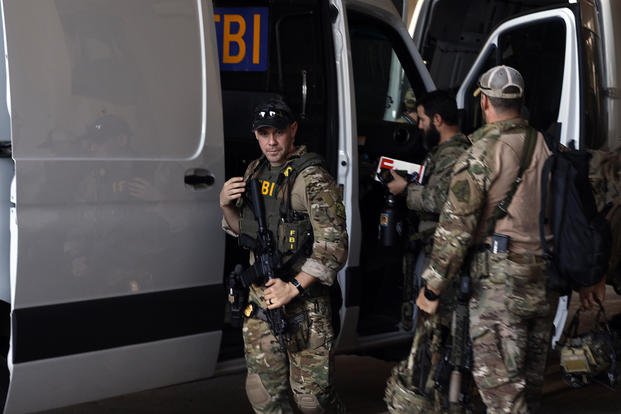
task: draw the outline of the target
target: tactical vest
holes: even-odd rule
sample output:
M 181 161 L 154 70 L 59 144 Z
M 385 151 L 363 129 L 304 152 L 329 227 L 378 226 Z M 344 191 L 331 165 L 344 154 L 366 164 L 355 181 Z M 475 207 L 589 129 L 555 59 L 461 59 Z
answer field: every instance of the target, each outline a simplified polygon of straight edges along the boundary
M 294 211 L 291 204 L 291 192 L 296 179 L 301 171 L 311 166 L 318 165 L 324 166 L 324 161 L 317 153 L 305 153 L 299 156 L 295 156 L 287 160 L 282 166 L 272 167 L 264 156 L 250 165 L 244 179 L 255 178 L 259 180 L 261 195 L 264 201 L 267 227 L 272 234 L 280 260 L 280 266 L 277 276 L 286 280 L 299 271 L 306 258 L 310 256 L 313 240 L 312 226 L 307 212 Z M 258 228 L 258 224 L 247 202 L 242 202 L 240 218 L 240 233 L 256 239 Z

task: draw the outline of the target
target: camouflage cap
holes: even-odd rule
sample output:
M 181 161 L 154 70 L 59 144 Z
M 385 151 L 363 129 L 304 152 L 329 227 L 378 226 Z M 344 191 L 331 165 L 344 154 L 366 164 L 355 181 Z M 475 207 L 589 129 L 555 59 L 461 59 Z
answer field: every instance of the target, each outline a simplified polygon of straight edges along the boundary
M 475 96 L 482 93 L 489 97 L 505 99 L 516 99 L 522 97 L 525 88 L 523 79 L 520 73 L 515 69 L 511 67 L 502 65 L 491 68 L 480 77 L 477 90 L 475 92 Z

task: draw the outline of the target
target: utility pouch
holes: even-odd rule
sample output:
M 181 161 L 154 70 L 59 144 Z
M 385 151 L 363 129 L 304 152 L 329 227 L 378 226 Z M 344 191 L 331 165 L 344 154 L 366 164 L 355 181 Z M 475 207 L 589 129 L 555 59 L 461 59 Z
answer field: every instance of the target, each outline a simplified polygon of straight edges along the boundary
M 595 361 L 592 352 L 587 344 L 583 344 L 578 347 L 564 346 L 560 351 L 560 364 L 565 374 L 591 374 L 591 368 L 595 365 Z
M 297 252 L 301 248 L 305 248 L 308 244 L 307 239 L 313 235 L 310 221 L 306 218 L 298 220 L 281 222 L 278 227 L 278 239 L 279 251 L 284 254 Z
M 286 318 L 287 320 L 288 332 L 285 338 L 285 343 L 286 347 L 289 352 L 298 352 L 307 348 L 309 344 L 310 330 L 310 321 L 308 312 L 305 306 L 295 306 L 291 312 L 288 307 Z

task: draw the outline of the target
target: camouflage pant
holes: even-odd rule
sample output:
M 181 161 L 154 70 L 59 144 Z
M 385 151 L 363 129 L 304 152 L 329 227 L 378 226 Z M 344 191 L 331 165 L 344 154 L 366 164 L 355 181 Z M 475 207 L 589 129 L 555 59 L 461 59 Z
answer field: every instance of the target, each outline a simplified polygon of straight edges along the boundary
M 333 332 L 330 320 L 331 312 L 329 298 L 323 297 L 305 300 L 300 306 L 307 308 L 310 324 L 310 329 L 307 349 L 297 352 L 283 350 L 270 330 L 269 325 L 261 320 L 252 318 L 244 320 L 243 333 L 248 374 L 246 382 L 246 393 L 256 413 L 293 413 L 289 398 L 291 394 L 299 409 L 304 413 L 340 413 L 345 411 L 342 403 L 332 385 L 334 369 L 333 346 Z
M 481 253 L 476 256 L 472 265 L 473 293 L 470 305 L 470 331 L 473 347 L 474 366 L 473 375 L 489 414 L 502 413 L 527 413 L 536 412 L 540 401 L 548 350 L 552 332 L 552 324 L 557 296 L 546 291 L 546 277 L 542 261 L 537 256 L 497 254 Z

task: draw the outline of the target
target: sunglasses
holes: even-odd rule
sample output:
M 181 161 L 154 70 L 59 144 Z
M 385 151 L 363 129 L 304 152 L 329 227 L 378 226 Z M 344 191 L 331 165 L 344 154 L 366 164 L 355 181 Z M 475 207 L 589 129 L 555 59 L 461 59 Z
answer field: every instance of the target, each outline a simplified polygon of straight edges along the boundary
M 273 109 L 270 109 L 266 110 L 257 112 L 256 117 L 257 118 L 266 119 L 278 117 L 289 119 L 290 119 L 290 116 L 286 113 L 280 110 Z

